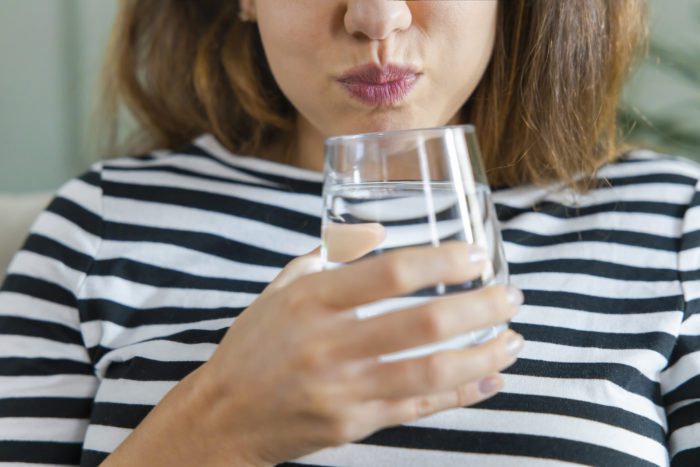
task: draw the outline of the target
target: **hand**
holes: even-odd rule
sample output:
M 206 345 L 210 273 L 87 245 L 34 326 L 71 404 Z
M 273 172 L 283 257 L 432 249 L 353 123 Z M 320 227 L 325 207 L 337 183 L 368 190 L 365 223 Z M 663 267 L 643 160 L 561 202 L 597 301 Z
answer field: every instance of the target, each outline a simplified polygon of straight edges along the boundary
M 292 460 L 321 449 L 361 439 L 380 429 L 425 417 L 438 411 L 474 404 L 495 394 L 503 385 L 497 373 L 514 362 L 523 338 L 508 330 L 487 344 L 465 349 L 444 351 L 424 357 L 387 363 L 378 362 L 377 356 L 449 338 L 456 335 L 506 322 L 515 314 L 522 297 L 514 290 L 499 285 L 442 297 L 408 309 L 358 321 L 352 308 L 440 283 L 461 283 L 478 277 L 485 264 L 468 262 L 469 245 L 453 241 L 438 248 L 407 248 L 360 260 L 336 270 L 321 271 L 319 248 L 290 262 L 250 307 L 243 312 L 231 326 L 211 359 L 178 383 L 102 465 L 108 466 L 209 465 L 266 466 Z M 335 238 L 332 245 L 347 262 L 365 255 L 370 244 L 384 238 L 381 230 L 369 226 Z
M 220 450 L 222 460 L 235 454 L 253 465 L 269 465 L 292 460 L 317 450 L 358 440 L 382 428 L 408 422 L 442 410 L 474 404 L 495 394 L 503 385 L 497 373 L 514 362 L 523 338 L 509 330 L 488 343 L 470 348 L 441 352 L 420 358 L 380 364 L 377 356 L 449 338 L 508 321 L 517 311 L 521 296 L 504 286 L 494 286 L 464 293 L 453 294 L 398 312 L 358 321 L 352 308 L 388 297 L 403 295 L 438 283 L 461 283 L 479 276 L 485 263 L 469 263 L 467 243 L 449 242 L 440 247 L 406 248 L 356 262 L 334 270 L 320 272 L 319 249 L 293 260 L 229 329 L 212 358 L 198 370 L 199 383 L 210 388 L 209 412 L 201 415 L 211 425 L 201 435 Z M 229 454 L 221 446 L 231 446 Z M 359 256 L 367 251 L 365 243 Z

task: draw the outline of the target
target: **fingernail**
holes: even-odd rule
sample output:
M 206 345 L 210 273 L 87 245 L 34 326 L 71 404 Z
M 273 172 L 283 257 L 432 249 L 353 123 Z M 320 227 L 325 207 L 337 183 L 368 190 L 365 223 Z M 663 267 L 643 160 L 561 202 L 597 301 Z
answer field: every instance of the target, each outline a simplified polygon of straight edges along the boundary
M 487 256 L 485 250 L 480 247 L 476 246 L 471 246 L 468 252 L 468 260 L 473 263 L 478 263 L 486 260 Z
M 521 290 L 513 286 L 509 286 L 506 294 L 507 296 L 507 300 L 510 304 L 515 305 L 522 305 L 524 301 L 524 296 Z
M 481 380 L 478 385 L 478 389 L 481 394 L 486 395 L 492 394 L 496 392 L 501 389 L 502 385 L 500 377 L 496 376 L 490 376 Z
M 517 356 L 522 349 L 524 344 L 524 340 L 522 336 L 510 330 L 510 335 L 507 340 L 506 344 L 506 348 L 509 353 L 513 356 Z

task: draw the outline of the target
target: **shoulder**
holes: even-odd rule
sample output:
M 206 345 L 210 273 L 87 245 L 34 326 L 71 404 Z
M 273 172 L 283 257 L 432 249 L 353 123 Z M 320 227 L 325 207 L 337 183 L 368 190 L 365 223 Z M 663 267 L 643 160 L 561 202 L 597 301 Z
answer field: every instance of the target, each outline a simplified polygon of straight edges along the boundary
M 695 186 L 700 179 L 700 162 L 681 156 L 666 154 L 644 149 L 637 149 L 626 152 L 613 162 L 606 165 L 599 171 L 598 175 L 610 179 L 632 183 L 665 183 Z
M 657 201 L 683 205 L 687 205 L 691 199 L 700 182 L 700 163 L 685 157 L 660 153 L 644 149 L 634 149 L 618 155 L 613 161 L 605 164 L 596 171 L 594 187 L 589 192 L 582 194 L 570 188 L 562 182 L 540 187 L 530 185 L 499 190 L 494 193 L 496 199 L 506 204 L 528 205 L 534 202 L 550 201 L 572 206 L 576 206 L 604 202 L 614 202 Z
M 642 200 L 653 201 L 675 205 L 682 210 L 687 207 L 696 200 L 696 193 L 700 187 L 700 163 L 682 156 L 665 154 L 644 149 L 638 149 L 624 153 L 613 162 L 605 165 L 598 171 L 597 175 L 603 190 L 612 189 L 616 192 L 625 192 L 629 196 Z
M 84 227 L 90 225 L 96 233 L 99 220 L 102 216 L 102 163 L 98 162 L 91 165 L 86 171 L 63 184 L 56 192 L 46 211 L 61 215 Z
M 164 202 L 189 205 L 199 200 L 195 205 L 212 207 L 220 203 L 230 203 L 230 197 L 240 199 L 245 203 L 251 201 L 277 205 L 284 202 L 280 195 L 295 195 L 304 199 L 290 201 L 292 206 L 312 202 L 321 196 L 323 173 L 299 168 L 290 165 L 230 151 L 211 135 L 205 134 L 194 139 L 185 147 L 175 150 L 161 150 L 141 155 L 111 159 L 104 162 L 102 170 L 103 187 L 105 196 L 111 206 L 116 199 L 127 199 L 160 203 Z
M 192 187 L 214 189 L 218 186 L 230 189 L 230 185 L 251 185 L 276 187 L 280 185 L 277 175 L 274 170 L 276 165 L 255 157 L 234 154 L 222 146 L 212 136 L 205 134 L 191 141 L 187 146 L 174 150 L 157 150 L 144 154 L 119 157 L 103 161 L 102 173 L 106 188 L 115 188 L 120 183 L 136 185 L 153 185 L 186 188 Z
M 689 159 L 645 150 L 635 150 L 623 154 L 597 171 L 595 187 L 584 193 L 578 192 L 562 184 L 542 188 L 498 193 L 495 199 L 505 205 L 505 219 L 527 212 L 549 213 L 564 220 L 574 219 L 578 228 L 629 231 L 662 238 L 667 250 L 675 249 L 675 241 L 680 235 L 683 220 L 700 198 L 698 191 L 700 176 L 700 164 Z

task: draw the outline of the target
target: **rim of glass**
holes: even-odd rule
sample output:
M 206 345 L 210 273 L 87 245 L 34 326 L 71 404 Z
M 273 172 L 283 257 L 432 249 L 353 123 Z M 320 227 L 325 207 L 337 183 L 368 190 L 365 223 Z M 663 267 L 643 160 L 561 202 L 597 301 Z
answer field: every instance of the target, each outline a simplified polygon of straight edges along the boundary
M 440 134 L 440 133 L 444 134 L 445 130 L 461 129 L 466 133 L 475 134 L 476 130 L 473 124 L 462 124 L 460 125 L 448 125 L 436 127 L 419 128 L 373 132 L 363 133 L 348 135 L 340 135 L 327 138 L 325 142 L 326 145 L 330 145 L 358 140 L 369 140 L 386 137 L 387 136 L 400 136 L 411 133 L 422 132 L 429 135 Z

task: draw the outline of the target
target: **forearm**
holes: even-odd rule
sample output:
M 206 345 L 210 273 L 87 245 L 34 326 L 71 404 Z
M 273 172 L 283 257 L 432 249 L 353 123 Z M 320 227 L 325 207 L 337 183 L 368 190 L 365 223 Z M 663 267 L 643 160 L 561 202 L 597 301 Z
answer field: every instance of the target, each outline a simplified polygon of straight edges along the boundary
M 145 466 L 153 467 L 160 466 L 222 465 L 248 467 L 267 467 L 265 464 L 248 459 L 244 440 L 233 439 L 221 430 L 217 430 L 217 399 L 213 385 L 202 376 L 202 366 L 174 387 L 127 438 L 102 464 L 107 467 L 126 466 L 132 467 Z M 232 419 L 235 415 L 229 414 L 227 418 Z

